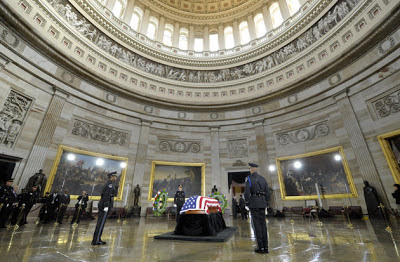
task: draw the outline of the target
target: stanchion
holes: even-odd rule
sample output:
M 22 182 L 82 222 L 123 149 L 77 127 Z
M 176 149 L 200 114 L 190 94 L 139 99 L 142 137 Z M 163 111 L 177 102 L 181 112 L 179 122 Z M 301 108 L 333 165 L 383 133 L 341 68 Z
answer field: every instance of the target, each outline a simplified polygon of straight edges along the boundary
M 54 225 L 56 228 L 59 224 L 58 221 L 59 221 L 59 217 L 61 212 L 60 213 L 62 205 L 63 204 L 60 204 L 57 217 L 56 218 L 56 223 L 55 221 Z
M 353 229 L 354 228 L 350 220 L 350 218 L 348 212 L 346 212 L 346 208 L 348 208 L 350 207 L 346 206 L 344 208 L 344 214 L 347 219 L 348 225 L 347 223 L 347 227 L 350 229 Z M 351 210 L 351 209 L 352 208 L 348 209 Z
M 77 214 L 76 219 L 79 220 L 80 213 L 81 209 L 81 205 L 79 205 Z M 79 224 L 76 222 L 71 226 L 75 229 L 77 228 Z
M 127 223 L 128 212 L 128 208 L 126 205 L 125 210 L 125 217 L 123 223 L 125 226 Z
M 383 204 L 381 203 L 380 202 L 379 207 L 382 213 L 387 227 L 385 229 L 388 233 L 392 233 L 392 229 L 389 224 L 387 220 L 386 213 L 385 215 L 384 208 L 385 208 Z
M 294 220 L 292 218 L 292 210 L 289 206 L 288 208 L 290 209 L 289 215 L 290 213 L 290 224 L 293 225 L 294 225 Z
M 316 213 L 315 211 L 317 218 L 317 224 L 316 222 L 317 226 L 321 227 L 323 224 L 320 220 L 319 217 L 319 211 L 317 207 L 315 206 L 314 205 L 313 210 L 315 207 L 316 211 Z

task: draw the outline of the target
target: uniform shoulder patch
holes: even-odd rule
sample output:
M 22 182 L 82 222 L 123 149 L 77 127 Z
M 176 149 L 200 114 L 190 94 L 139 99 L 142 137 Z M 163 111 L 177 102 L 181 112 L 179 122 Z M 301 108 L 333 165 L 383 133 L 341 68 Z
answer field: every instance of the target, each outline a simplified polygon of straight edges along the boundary
M 114 186 L 111 184 L 109 184 L 108 187 L 111 188 Z

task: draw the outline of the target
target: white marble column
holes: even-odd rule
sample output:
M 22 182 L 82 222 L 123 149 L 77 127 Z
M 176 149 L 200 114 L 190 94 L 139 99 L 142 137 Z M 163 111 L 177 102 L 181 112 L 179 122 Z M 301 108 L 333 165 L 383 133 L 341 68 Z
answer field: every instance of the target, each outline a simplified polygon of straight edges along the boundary
M 264 24 L 265 24 L 267 32 L 272 31 L 274 29 L 271 17 L 269 10 L 269 8 L 268 6 L 264 6 L 262 9 L 263 15 Z
M 133 181 L 132 184 L 135 185 L 139 184 L 142 188 L 143 183 L 145 182 L 144 177 L 146 168 L 147 160 L 148 143 L 149 137 L 150 132 L 151 122 L 147 120 L 142 120 L 138 146 L 137 149 L 135 166 L 134 171 Z M 142 198 L 146 198 L 147 201 L 147 194 L 142 194 Z
M 147 8 L 146 8 L 143 16 L 142 21 L 141 21 L 139 30 L 138 30 L 141 34 L 146 35 L 149 21 L 150 15 L 150 10 Z
M 214 126 L 216 127 L 210 127 L 211 157 L 211 187 L 213 187 L 213 185 L 217 185 L 218 189 L 221 185 L 221 170 L 220 166 L 219 139 L 219 127 Z M 207 191 L 207 183 L 206 185 L 206 193 Z
M 279 7 L 282 15 L 283 20 L 285 21 L 286 20 L 290 17 L 290 12 L 288 6 L 286 2 L 286 0 L 278 0 Z
M 300 5 L 302 6 L 308 2 L 310 0 L 299 0 Z
M 158 30 L 156 40 L 157 41 L 161 43 L 163 43 L 164 32 L 165 28 L 165 18 L 164 16 L 160 16 L 162 17 L 160 18 L 158 27 L 157 32 Z
M 122 19 L 125 23 L 129 25 L 135 5 L 135 0 L 128 0 L 128 2 L 123 14 Z
M 266 178 L 269 185 L 269 186 L 273 185 L 270 183 L 272 183 L 268 168 L 268 163 L 269 163 L 267 151 L 266 140 L 263 123 L 263 119 L 262 121 L 253 122 L 254 129 L 256 137 L 257 149 L 258 160 L 259 170 L 259 174 L 265 177 Z
M 204 26 L 203 39 L 203 51 L 210 51 L 210 41 L 209 28 L 208 26 Z
M 219 25 L 218 28 L 218 33 L 219 49 L 221 50 L 225 49 L 225 44 L 224 29 L 223 25 Z
M 235 45 L 233 46 L 239 46 L 241 45 L 240 38 L 239 30 L 238 26 L 238 22 L 236 21 L 234 21 L 232 25 L 233 31 L 234 43 Z
M 29 155 L 20 180 L 18 183 L 21 189 L 25 187 L 29 178 L 43 168 L 43 164 L 47 155 L 48 150 L 52 140 L 61 114 L 65 103 L 69 95 L 55 88 L 55 91 L 52 98 L 40 127 L 32 148 Z M 48 179 L 48 173 L 47 176 Z
M 359 124 L 350 100 L 345 90 L 334 97 L 336 101 L 340 113 L 342 117 L 345 129 L 346 130 L 348 139 L 349 139 L 362 176 L 364 180 L 368 181 L 371 185 L 375 187 L 381 199 L 387 207 L 388 201 L 386 194 L 372 157 L 369 149 Z
M 253 40 L 257 38 L 256 32 L 255 25 L 253 17 L 253 15 L 249 15 L 247 18 L 248 26 L 250 37 L 251 40 Z
M 179 46 L 179 38 L 180 24 L 177 22 L 175 22 L 174 27 L 173 37 L 172 41 L 172 45 L 175 46 Z
M 194 40 L 195 36 L 194 25 L 190 25 L 189 27 L 188 44 L 188 50 L 194 50 Z

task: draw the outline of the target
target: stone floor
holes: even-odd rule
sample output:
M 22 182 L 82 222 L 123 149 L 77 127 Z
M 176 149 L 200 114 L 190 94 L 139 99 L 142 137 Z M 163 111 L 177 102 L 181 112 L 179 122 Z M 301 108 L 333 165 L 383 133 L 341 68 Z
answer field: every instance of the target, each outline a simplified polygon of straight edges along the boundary
M 69 224 L 65 223 L 56 227 L 52 225 L 36 225 L 33 220 L 28 224 L 14 231 L 5 229 L 0 229 L 0 261 L 8 262 L 19 261 L 49 261 L 53 262 L 70 261 L 242 261 L 345 261 L 399 261 L 400 237 L 400 221 L 391 221 L 392 235 L 385 231 L 386 225 L 382 222 L 372 225 L 371 221 L 357 220 L 351 221 L 355 229 L 349 229 L 346 222 L 341 219 L 324 219 L 321 227 L 317 226 L 316 222 L 295 218 L 293 226 L 288 218 L 284 219 L 270 218 L 268 222 L 269 244 L 270 254 L 258 254 L 253 252 L 255 245 L 254 236 L 251 231 L 249 221 L 240 220 L 226 219 L 226 225 L 237 227 L 237 231 L 228 242 L 221 243 L 154 240 L 155 235 L 173 231 L 175 224 L 174 218 L 130 218 L 126 220 L 108 219 L 102 238 L 108 244 L 103 246 L 91 246 L 91 241 L 96 221 L 82 221 L 77 229 L 73 229 Z

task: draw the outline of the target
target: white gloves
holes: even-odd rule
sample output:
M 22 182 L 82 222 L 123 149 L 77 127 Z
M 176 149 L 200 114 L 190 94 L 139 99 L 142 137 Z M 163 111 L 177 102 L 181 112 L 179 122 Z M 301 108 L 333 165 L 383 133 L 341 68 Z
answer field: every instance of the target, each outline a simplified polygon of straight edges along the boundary
M 249 207 L 247 206 L 245 206 L 245 208 L 248 212 L 249 211 Z
M 175 204 L 172 206 L 177 207 L 177 205 Z
M 24 207 L 27 205 L 24 203 L 21 205 Z
M 108 207 L 105 207 L 104 210 L 104 212 L 107 212 L 108 211 Z
M 267 207 L 265 210 L 265 215 L 269 214 L 268 213 Z

